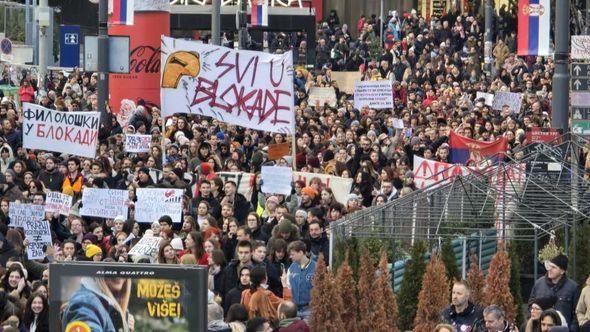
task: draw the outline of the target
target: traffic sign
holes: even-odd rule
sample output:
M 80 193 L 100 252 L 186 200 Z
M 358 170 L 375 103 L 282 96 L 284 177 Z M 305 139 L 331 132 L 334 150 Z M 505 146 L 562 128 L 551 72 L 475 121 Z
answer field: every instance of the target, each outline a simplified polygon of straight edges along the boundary
M 578 120 L 574 121 L 572 121 L 572 132 L 579 135 L 590 136 L 590 121 Z
M 585 107 L 589 105 L 590 105 L 590 92 L 572 92 L 571 95 L 571 105 L 574 106 L 578 106 Z
M 590 89 L 590 77 L 578 78 L 580 77 L 572 77 L 571 83 L 572 85 L 572 90 L 575 91 L 589 91 Z
M 11 40 L 7 38 L 3 38 L 0 42 L 0 47 L 2 54 L 7 54 L 5 55 L 11 54 L 12 50 L 12 42 Z
M 572 119 L 575 120 L 590 120 L 590 107 L 572 107 Z
M 571 66 L 571 72 L 572 80 L 579 78 L 586 77 L 590 77 L 590 64 L 586 63 L 572 63 Z

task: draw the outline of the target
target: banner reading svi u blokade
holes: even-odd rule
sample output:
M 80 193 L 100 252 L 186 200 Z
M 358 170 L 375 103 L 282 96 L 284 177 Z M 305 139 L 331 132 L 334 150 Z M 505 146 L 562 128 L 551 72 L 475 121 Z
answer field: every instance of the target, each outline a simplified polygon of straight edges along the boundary
M 175 113 L 185 113 L 205 115 L 229 123 L 259 130 L 290 134 L 294 129 L 294 108 L 292 52 L 277 55 L 252 51 L 238 51 L 229 48 L 162 36 L 161 57 L 161 94 L 162 116 L 171 116 Z
M 23 144 L 25 148 L 37 149 L 72 154 L 84 157 L 94 158 L 98 141 L 98 134 L 100 122 L 100 112 L 64 112 L 51 110 L 38 105 L 23 103 L 23 110 L 24 119 L 23 126 Z

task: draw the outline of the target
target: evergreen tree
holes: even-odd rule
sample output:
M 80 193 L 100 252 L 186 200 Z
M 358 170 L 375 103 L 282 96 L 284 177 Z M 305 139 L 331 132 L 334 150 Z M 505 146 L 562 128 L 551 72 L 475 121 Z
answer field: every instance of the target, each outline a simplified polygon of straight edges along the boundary
M 482 299 L 483 305 L 486 306 L 493 304 L 497 305 L 505 311 L 507 320 L 512 323 L 516 317 L 516 311 L 517 309 L 512 295 L 510 292 L 510 287 L 511 267 L 510 259 L 505 249 L 505 245 L 503 243 L 499 243 L 497 252 L 493 257 L 490 264 L 488 275 L 486 279 L 486 286 L 484 290 L 484 295 Z
M 446 270 L 446 275 L 451 285 L 455 280 L 461 280 L 461 276 L 456 262 L 455 253 L 453 249 L 452 243 L 451 239 L 448 238 L 443 241 L 441 251 L 441 257 L 444 263 Z
M 511 264 L 510 289 L 512 295 L 517 309 L 516 312 L 515 324 L 516 322 L 519 327 L 525 321 L 522 310 L 517 310 L 522 307 L 523 303 L 521 286 L 520 275 L 520 263 L 515 242 L 511 242 L 508 247 L 509 251 L 509 256 Z
M 429 332 L 433 331 L 437 324 L 440 323 L 441 316 L 441 312 L 448 304 L 448 281 L 445 272 L 445 266 L 442 260 L 438 254 L 434 254 L 431 259 L 427 267 L 423 278 L 422 287 L 419 296 L 419 300 L 416 317 L 415 318 L 413 331 L 420 332 Z
M 590 275 L 590 244 L 588 240 L 590 237 L 590 220 L 586 219 L 578 223 L 577 228 L 576 241 L 570 241 L 569 256 L 570 258 L 574 257 L 573 250 L 573 246 L 576 246 L 576 274 L 575 278 L 577 283 L 580 285 L 585 285 L 587 277 Z M 573 274 L 573 261 L 570 261 L 572 265 L 568 274 Z M 572 236 L 573 234 L 573 226 L 572 228 Z
M 374 287 L 373 282 L 375 278 L 375 268 L 373 262 L 370 257 L 368 250 L 364 248 L 361 255 L 361 260 L 359 266 L 359 271 L 358 290 L 357 288 L 359 299 L 359 319 L 358 324 L 359 331 L 371 331 L 372 322 L 371 321 L 373 315 L 372 296 L 372 290 Z
M 398 332 L 399 330 L 397 325 L 398 317 L 398 311 L 396 298 L 391 285 L 390 275 L 387 262 L 387 253 L 385 250 L 381 250 L 381 255 L 379 263 L 379 275 L 373 288 L 373 303 L 376 314 L 374 318 L 375 322 L 372 331 L 383 331 Z
M 423 241 L 417 241 L 412 248 L 411 257 L 406 263 L 403 279 L 398 296 L 399 300 L 398 304 L 400 317 L 399 321 L 401 330 L 411 330 L 416 314 L 418 296 L 422 286 L 422 279 L 426 266 L 424 259 L 427 250 L 426 245 Z
M 331 272 L 327 270 L 325 262 L 321 253 L 317 262 L 316 268 L 312 282 L 313 287 L 311 295 L 310 308 L 311 313 L 310 320 L 310 330 L 314 331 L 329 332 L 337 332 L 344 330 L 344 325 L 341 318 L 341 313 L 345 309 L 336 287 L 334 278 Z
M 347 251 L 345 257 L 339 268 L 336 279 L 336 284 L 338 292 L 338 296 L 342 301 L 342 303 L 346 304 L 341 314 L 341 318 L 348 331 L 357 331 L 358 307 L 356 283 L 353 277 L 353 272 L 351 267 L 348 262 L 349 260 L 349 255 Z
M 470 265 L 469 270 L 467 274 L 467 281 L 471 289 L 471 302 L 480 306 L 483 306 L 482 302 L 483 292 L 485 285 L 485 278 L 483 272 L 480 268 L 478 263 L 478 259 L 476 254 L 472 254 L 470 257 Z

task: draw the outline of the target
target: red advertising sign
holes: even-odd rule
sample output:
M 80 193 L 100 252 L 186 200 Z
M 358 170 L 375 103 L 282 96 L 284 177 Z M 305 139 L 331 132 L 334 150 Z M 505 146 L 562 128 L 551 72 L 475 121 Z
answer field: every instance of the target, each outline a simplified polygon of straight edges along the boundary
M 534 127 L 526 131 L 526 140 L 527 144 L 536 143 L 548 143 L 555 140 L 561 136 L 561 130 L 554 128 L 544 128 Z
M 138 99 L 143 99 L 147 105 L 160 105 L 160 35 L 170 35 L 170 13 L 161 11 L 153 12 L 142 12 L 136 11 L 134 17 L 134 26 L 109 26 L 109 35 L 130 36 L 130 74 L 110 74 L 109 81 L 110 105 L 114 112 L 118 113 L 121 108 L 121 102 L 126 98 L 137 104 Z

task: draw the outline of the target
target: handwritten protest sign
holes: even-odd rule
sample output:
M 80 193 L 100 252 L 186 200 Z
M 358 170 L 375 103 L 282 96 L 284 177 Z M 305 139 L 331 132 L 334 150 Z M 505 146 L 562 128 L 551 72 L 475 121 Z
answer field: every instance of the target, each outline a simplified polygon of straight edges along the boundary
M 84 157 L 94 158 L 98 141 L 98 133 L 100 121 L 100 112 L 61 112 L 48 109 L 38 105 L 27 103 L 23 103 L 23 110 L 24 119 L 23 126 L 23 144 L 25 148 L 45 150 L 77 155 Z
M 137 201 L 135 205 L 135 218 L 138 222 L 147 223 L 151 223 L 158 220 L 162 216 L 167 215 L 171 217 L 174 223 L 178 223 L 182 222 L 182 205 L 183 189 L 154 188 L 137 188 Z
M 168 117 L 179 112 L 209 116 L 221 121 L 258 130 L 290 134 L 294 132 L 295 123 L 294 118 L 293 70 L 291 51 L 279 55 L 253 51 L 236 50 L 220 46 L 167 37 L 162 37 L 161 56 L 161 93 L 162 117 Z
M 39 221 L 44 219 L 44 207 L 41 205 L 18 203 L 12 202 L 9 206 L 9 214 L 10 222 L 9 226 L 16 227 L 22 227 L 28 221 Z
M 366 106 L 373 109 L 381 109 L 392 108 L 394 107 L 392 85 L 390 80 L 379 80 L 377 81 L 356 81 L 354 87 L 354 107 L 359 108 Z
M 50 226 L 48 221 L 42 218 L 38 220 L 29 220 L 25 221 L 23 225 L 25 237 L 29 240 L 29 244 L 27 247 L 27 251 L 28 259 L 43 259 L 45 255 L 43 248 L 45 246 L 51 246 L 52 242 Z
M 571 38 L 571 58 L 579 60 L 590 60 L 590 36 L 586 35 L 572 35 Z
M 237 172 L 220 172 L 215 174 L 220 177 L 224 182 L 231 180 L 237 184 L 237 192 L 245 196 L 246 200 L 250 200 L 252 196 L 255 183 L 255 174 L 251 173 Z
M 72 196 L 56 192 L 51 191 L 46 194 L 45 212 L 59 213 L 62 215 L 69 215 L 71 209 L 72 203 Z
M 157 254 L 162 238 L 158 237 L 146 237 L 144 236 L 131 248 L 128 254 L 132 256 L 137 255 L 153 257 Z
M 462 165 L 452 164 L 425 159 L 414 155 L 413 171 L 415 184 L 418 189 L 423 189 L 432 185 L 440 181 L 450 179 L 457 175 L 467 175 L 470 173 L 470 169 Z M 443 184 L 447 182 L 442 182 L 439 184 Z
M 148 152 L 150 151 L 152 137 L 151 135 L 129 134 L 125 134 L 125 152 L 137 153 Z
M 353 182 L 353 180 L 349 178 L 344 178 L 325 174 L 302 172 L 293 172 L 293 180 L 296 181 L 302 180 L 307 186 L 313 177 L 321 179 L 322 188 L 331 188 L 334 194 L 335 199 L 339 202 L 343 204 L 347 204 L 348 194 L 350 193 Z
M 128 211 L 128 191 L 126 190 L 105 189 L 93 188 L 84 188 L 82 198 L 82 206 L 79 213 L 83 216 L 92 216 L 112 219 L 120 215 L 127 217 Z
M 478 91 L 476 94 L 476 99 L 480 99 L 483 98 L 484 100 L 484 104 L 488 106 L 493 106 L 494 94 L 489 93 L 481 92 Z
M 334 107 L 337 103 L 337 99 L 335 91 L 333 87 L 312 87 L 309 92 L 308 103 L 310 106 L 314 106 L 319 107 L 323 106 L 327 103 L 329 106 Z
M 354 71 L 342 72 L 332 71 L 331 76 L 332 80 L 336 81 L 339 89 L 343 92 L 350 94 L 354 94 L 354 86 L 355 82 L 361 78 L 361 75 L 359 71 Z
M 292 188 L 292 182 L 293 172 L 291 167 L 271 166 L 262 166 L 261 173 L 263 183 L 261 189 L 263 193 L 275 194 L 290 195 Z
M 501 110 L 504 105 L 509 106 L 511 113 L 516 113 L 520 112 L 522 100 L 522 93 L 515 93 L 499 91 L 495 94 L 493 102 L 492 109 L 497 110 Z

